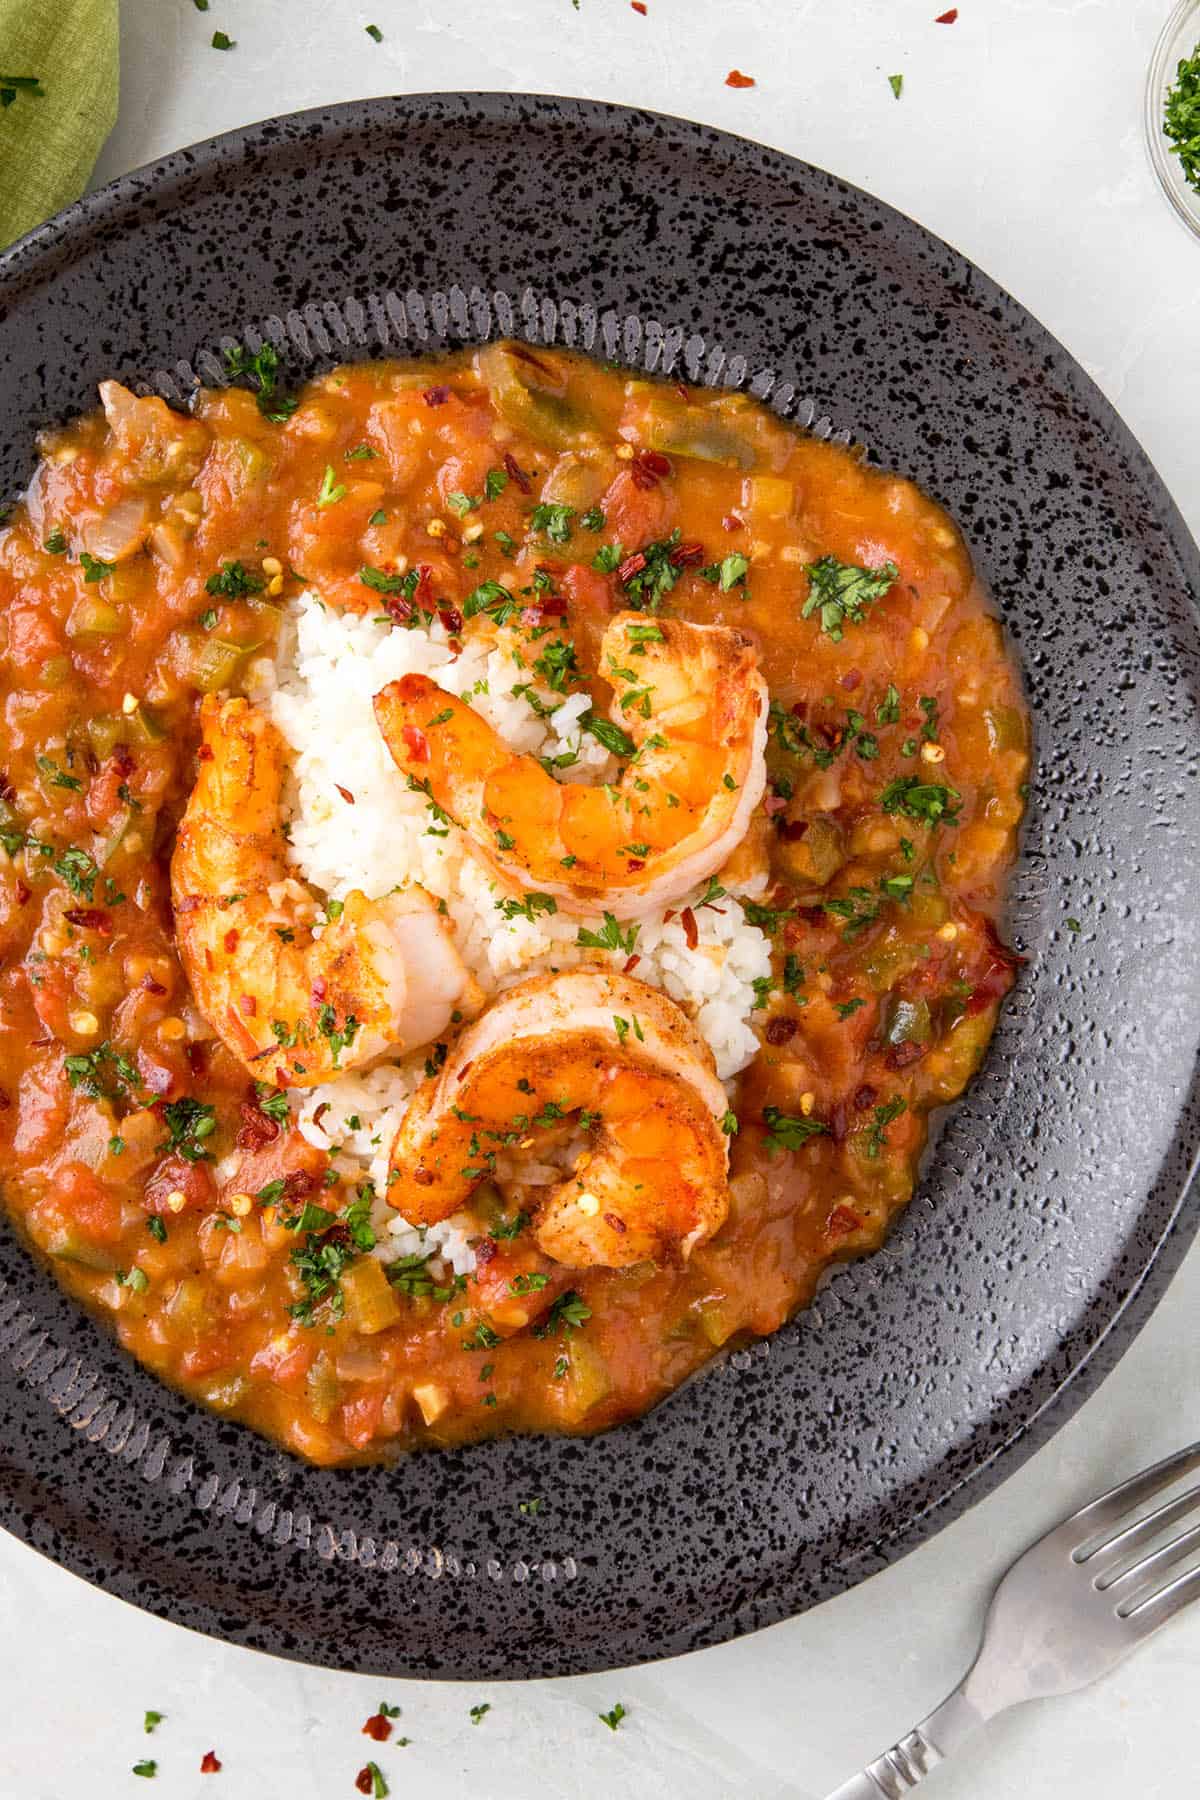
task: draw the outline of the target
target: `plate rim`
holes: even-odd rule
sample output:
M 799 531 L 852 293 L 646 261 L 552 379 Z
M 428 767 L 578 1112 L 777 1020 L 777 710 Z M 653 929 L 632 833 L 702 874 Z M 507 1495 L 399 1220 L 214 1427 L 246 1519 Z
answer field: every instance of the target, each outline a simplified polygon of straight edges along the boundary
M 1038 334 L 1063 381 L 1136 467 L 1155 496 L 1165 533 L 1190 582 L 1193 613 L 1200 584 L 1200 554 L 1173 496 L 1138 440 L 1086 371 L 1039 319 L 980 266 L 910 215 L 821 166 L 700 121 L 611 102 L 554 95 L 465 90 L 382 95 L 319 106 L 251 122 L 165 154 L 92 191 L 0 253 L 0 301 L 10 278 L 34 277 L 71 249 L 78 235 L 105 223 L 123 233 L 126 211 L 143 203 L 148 180 L 158 190 L 207 177 L 226 164 L 243 164 L 252 145 L 270 161 L 273 127 L 307 125 L 335 141 L 382 112 L 386 121 L 409 109 L 430 125 L 450 126 L 436 108 L 472 110 L 519 127 L 522 113 L 570 109 L 580 129 L 610 131 L 634 121 L 661 126 L 726 159 L 749 157 L 768 173 L 793 171 L 850 194 L 885 220 L 899 218 L 986 288 L 986 298 Z M 830 1598 L 914 1549 L 993 1490 L 1051 1438 L 1094 1392 L 1148 1320 L 1200 1228 L 1200 1186 L 1195 1179 L 1200 1150 L 1180 1183 L 1178 1198 L 1136 1280 L 1093 1342 L 1031 1414 L 977 1461 L 973 1460 L 978 1430 L 959 1453 L 971 1467 L 909 1521 L 858 1550 L 851 1561 L 828 1564 L 819 1599 Z M 55 1529 L 48 1549 L 11 1521 L 19 1509 L 4 1464 L 0 1462 L 0 1524 L 82 1578 L 163 1617 L 173 1617 L 169 1590 L 148 1591 L 146 1571 L 92 1571 L 83 1550 Z M 733 1612 L 692 1623 L 688 1635 L 693 1646 L 716 1644 L 794 1613 L 797 1596 L 759 1590 L 749 1595 Z M 216 1637 L 321 1666 L 364 1667 L 344 1660 L 332 1662 L 319 1641 L 264 1645 L 248 1625 L 239 1629 L 217 1607 L 191 1598 L 191 1611 L 209 1615 L 201 1629 Z M 587 1655 L 573 1664 L 568 1650 L 553 1672 L 624 1666 Z M 434 1678 L 480 1679 L 468 1661 Z M 1018 1395 L 1037 1381 L 1037 1371 L 1013 1393 Z M 678 1644 L 666 1644 L 657 1655 L 678 1654 Z

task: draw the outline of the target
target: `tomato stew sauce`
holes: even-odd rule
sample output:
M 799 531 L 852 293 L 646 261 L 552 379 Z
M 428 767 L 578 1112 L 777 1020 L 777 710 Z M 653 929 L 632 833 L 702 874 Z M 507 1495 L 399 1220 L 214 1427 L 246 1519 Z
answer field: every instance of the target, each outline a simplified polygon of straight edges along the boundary
M 168 1382 L 320 1463 L 337 1464 L 512 1430 L 593 1431 L 643 1412 L 738 1335 L 770 1333 L 809 1299 L 827 1264 L 874 1250 L 911 1193 L 929 1109 L 955 1099 L 978 1066 L 1015 968 L 996 926 L 1026 792 L 1030 737 L 1017 674 L 953 521 L 909 481 L 870 468 L 852 451 L 801 436 L 749 397 L 652 382 L 563 353 L 499 345 L 439 362 L 345 366 L 287 396 L 271 351 L 231 359 L 244 384 L 198 394 L 189 416 L 106 383 L 104 411 L 47 434 L 31 488 L 0 534 L 0 1140 L 6 1208 L 72 1294 L 110 1320 L 124 1347 Z M 485 580 L 517 590 L 570 640 L 600 707 L 612 698 L 596 662 L 604 624 L 621 606 L 739 627 L 753 639 L 771 695 L 767 794 L 733 863 L 769 861 L 770 889 L 748 915 L 772 933 L 775 972 L 753 1016 L 762 1048 L 736 1086 L 729 1220 L 680 1267 L 563 1270 L 478 1195 L 477 1272 L 458 1281 L 418 1270 L 383 1279 L 355 1192 L 291 1126 L 287 1096 L 250 1079 L 197 1012 L 175 951 L 167 872 L 176 828 L 195 775 L 201 695 L 240 688 L 303 586 L 330 606 L 391 615 L 403 630 L 419 608 L 462 630 L 463 602 Z M 719 875 L 693 904 L 734 906 Z

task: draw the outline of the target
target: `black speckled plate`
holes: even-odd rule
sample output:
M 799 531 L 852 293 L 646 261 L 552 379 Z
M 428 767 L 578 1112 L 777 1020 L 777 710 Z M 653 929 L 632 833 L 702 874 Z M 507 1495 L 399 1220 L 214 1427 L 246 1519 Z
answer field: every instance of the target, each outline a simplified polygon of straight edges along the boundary
M 0 1238 L 0 1521 L 35 1547 L 120 1596 L 200 1630 L 285 1655 L 381 1673 L 468 1677 L 547 1675 L 630 1663 L 714 1643 L 815 1603 L 895 1559 L 988 1490 L 1055 1429 L 1114 1363 L 1146 1318 L 1198 1224 L 1186 1184 L 1197 1135 L 1195 1056 L 1200 1029 L 1195 893 L 1200 816 L 1196 549 L 1144 455 L 1080 368 L 1017 303 L 930 233 L 826 173 L 692 123 L 550 97 L 430 96 L 360 103 L 255 126 L 169 158 L 88 198 L 0 258 L 0 493 L 28 478 L 37 426 L 89 406 L 104 375 L 181 395 L 224 339 L 276 338 L 294 375 L 347 357 L 408 353 L 504 332 L 598 348 L 607 357 L 747 387 L 816 430 L 846 432 L 935 493 L 964 524 L 1023 657 L 1041 756 L 1015 896 L 1013 934 L 1030 959 L 980 1079 L 949 1120 L 917 1198 L 883 1254 L 839 1273 L 816 1305 L 773 1339 L 733 1356 L 643 1421 L 596 1440 L 513 1440 L 367 1472 L 317 1472 L 173 1395 L 128 1360 L 7 1234 Z M 530 1494 L 545 1498 L 534 1519 L 516 1509 Z

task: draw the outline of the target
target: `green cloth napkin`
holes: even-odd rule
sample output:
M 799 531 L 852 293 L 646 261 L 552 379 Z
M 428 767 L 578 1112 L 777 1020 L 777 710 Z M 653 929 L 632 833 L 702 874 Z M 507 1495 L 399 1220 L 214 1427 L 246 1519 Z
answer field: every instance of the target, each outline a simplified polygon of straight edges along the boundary
M 119 87 L 118 0 L 0 0 L 0 247 L 9 243 L 82 194 L 101 148 L 116 119 Z M 41 96 L 29 87 L 4 78 L 38 78 Z

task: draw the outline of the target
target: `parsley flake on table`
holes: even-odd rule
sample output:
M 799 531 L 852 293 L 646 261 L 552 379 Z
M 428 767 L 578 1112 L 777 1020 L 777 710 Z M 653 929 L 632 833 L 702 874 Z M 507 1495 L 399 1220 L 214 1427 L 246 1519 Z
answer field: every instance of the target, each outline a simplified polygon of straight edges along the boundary
M 375 24 L 369 24 L 364 28 L 367 35 L 371 37 L 377 44 L 383 41 L 383 34 L 380 28 Z
M 481 1722 L 483 1718 L 491 1709 L 491 1703 L 479 1703 L 471 1707 L 469 1714 L 472 1724 L 477 1725 Z
M 211 40 L 211 47 L 218 50 L 227 51 L 236 47 L 236 40 L 232 40 L 223 30 L 215 30 Z
M 628 1716 L 627 1710 L 621 1702 L 617 1702 L 609 1712 L 598 1714 L 599 1719 L 613 1732 L 617 1730 L 622 1720 Z

